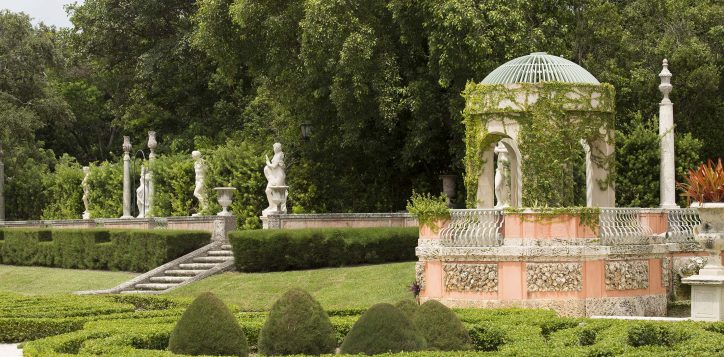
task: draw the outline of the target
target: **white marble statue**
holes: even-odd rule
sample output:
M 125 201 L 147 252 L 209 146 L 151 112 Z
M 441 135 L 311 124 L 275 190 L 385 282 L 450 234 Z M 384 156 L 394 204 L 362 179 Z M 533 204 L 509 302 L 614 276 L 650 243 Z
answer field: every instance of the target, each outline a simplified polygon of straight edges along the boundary
M 273 187 L 286 187 L 286 178 L 285 171 L 284 154 L 282 151 L 282 145 L 278 143 L 273 144 L 274 155 L 270 162 L 267 155 L 266 157 L 266 165 L 264 169 L 264 174 L 268 182 L 265 192 L 270 206 L 261 213 L 265 216 L 272 212 L 285 213 L 286 211 L 286 203 L 287 193 L 285 192 L 282 202 L 280 203 L 281 211 L 278 212 L 278 207 L 273 198 Z
M 192 157 L 194 160 L 195 182 L 195 186 L 193 194 L 198 200 L 199 204 L 198 212 L 202 212 L 206 210 L 208 206 L 208 203 L 205 191 L 204 186 L 206 171 L 206 165 L 203 159 L 200 151 L 192 151 Z M 197 216 L 201 213 L 196 213 L 192 216 Z
M 148 215 L 150 207 L 150 197 L 152 193 L 150 192 L 149 187 L 151 176 L 150 172 L 146 168 L 145 166 L 142 166 L 140 175 L 139 186 L 136 191 L 137 205 L 139 213 L 138 218 L 144 218 Z
M 509 161 L 507 148 L 502 143 L 498 143 L 494 150 L 494 151 L 498 156 L 494 182 L 495 186 L 494 190 L 495 192 L 496 203 L 495 208 L 504 208 L 510 206 L 511 198 L 510 186 Z
M 82 214 L 82 218 L 87 220 L 91 218 L 89 210 L 89 195 L 90 189 L 88 181 L 89 176 L 90 172 L 90 168 L 87 166 L 82 167 L 82 172 L 84 173 L 84 177 L 81 183 L 81 186 L 83 190 L 82 200 L 84 205 L 84 211 Z

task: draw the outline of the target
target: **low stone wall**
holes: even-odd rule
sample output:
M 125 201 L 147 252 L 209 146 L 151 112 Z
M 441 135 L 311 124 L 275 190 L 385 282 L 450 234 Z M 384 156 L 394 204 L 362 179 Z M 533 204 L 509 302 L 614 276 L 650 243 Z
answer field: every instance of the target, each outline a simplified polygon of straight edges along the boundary
M 161 229 L 184 230 L 198 230 L 207 231 L 212 233 L 212 240 L 224 240 L 228 232 L 236 229 L 236 218 L 232 216 L 196 216 L 192 217 L 143 218 L 123 219 L 118 218 L 108 219 L 72 220 L 46 220 L 24 221 L 8 221 L 0 222 L 0 228 L 97 228 L 120 229 Z
M 289 229 L 312 228 L 342 228 L 346 227 L 353 228 L 384 227 L 418 227 L 417 220 L 408 213 L 331 213 L 329 214 L 291 214 L 271 215 L 261 218 L 265 229 Z
M 505 214 L 503 226 L 498 231 L 503 244 L 484 246 L 483 240 L 467 239 L 478 245 L 464 246 L 449 244 L 443 237 L 448 231 L 446 222 L 440 222 L 440 234 L 421 226 L 416 253 L 419 259 L 416 268 L 416 277 L 421 286 L 421 300 L 438 300 L 451 307 L 525 307 L 554 309 L 561 315 L 572 316 L 616 315 L 621 316 L 665 316 L 668 296 L 676 277 L 694 274 L 705 262 L 705 254 L 696 242 L 686 239 L 679 241 L 669 238 L 667 212 L 663 210 L 649 209 L 638 213 L 636 226 L 629 220 L 622 220 L 623 228 L 620 239 L 602 240 L 602 233 L 610 235 L 616 231 L 602 232 L 601 225 L 583 225 L 579 218 L 569 215 L 536 217 L 535 213 Z M 469 229 L 452 232 L 465 237 L 477 234 L 490 227 L 471 224 Z M 648 231 L 641 239 L 627 239 L 627 234 L 637 235 Z

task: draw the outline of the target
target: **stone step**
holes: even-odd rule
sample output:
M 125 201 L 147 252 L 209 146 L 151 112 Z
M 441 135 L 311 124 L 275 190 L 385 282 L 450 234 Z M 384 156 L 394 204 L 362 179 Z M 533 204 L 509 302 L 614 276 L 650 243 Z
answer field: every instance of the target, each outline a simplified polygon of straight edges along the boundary
M 232 250 L 232 246 L 229 244 L 223 244 L 225 245 L 221 245 L 221 249 L 224 250 Z
M 150 278 L 150 282 L 155 283 L 181 283 L 191 279 L 191 277 L 185 276 L 158 276 L 156 277 L 152 277 Z
M 206 270 L 195 270 L 182 269 L 178 270 L 167 270 L 163 273 L 168 276 L 186 276 L 190 277 L 195 276 L 205 271 Z
M 205 257 L 199 257 L 193 258 L 193 262 L 196 263 L 222 263 L 232 259 L 234 258 L 230 256 L 207 256 Z
M 214 263 L 181 263 L 180 265 L 179 263 L 179 268 L 183 269 L 198 270 L 207 270 L 212 268 L 216 266 L 218 264 Z
M 151 290 L 125 290 L 120 292 L 122 294 L 152 294 L 155 292 Z
M 233 252 L 229 250 L 216 250 L 212 251 L 208 251 L 207 254 L 210 256 L 232 256 L 233 254 Z
M 136 289 L 145 290 L 165 290 L 169 288 L 173 287 L 178 284 L 155 283 L 144 283 L 140 284 L 136 284 L 135 287 Z

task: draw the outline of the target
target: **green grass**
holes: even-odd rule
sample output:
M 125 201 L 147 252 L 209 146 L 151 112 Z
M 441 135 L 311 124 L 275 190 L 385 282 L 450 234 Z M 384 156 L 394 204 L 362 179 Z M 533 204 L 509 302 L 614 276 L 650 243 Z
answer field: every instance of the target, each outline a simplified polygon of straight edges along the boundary
M 380 302 L 393 303 L 412 296 L 408 289 L 410 284 L 414 281 L 414 262 L 397 263 L 340 268 L 333 268 L 299 271 L 262 273 L 242 273 L 232 272 L 214 276 L 172 291 L 169 295 L 176 296 L 194 297 L 202 292 L 211 291 L 227 303 L 236 305 L 243 310 L 269 310 L 274 301 L 290 288 L 299 287 L 309 292 L 325 309 L 364 308 Z
M 0 291 L 5 291 L 28 295 L 43 295 L 63 293 L 70 293 L 81 290 L 105 289 L 113 287 L 122 282 L 129 280 L 138 275 L 137 273 L 100 271 L 35 267 L 0 265 Z
M 297 271 L 264 273 L 243 273 L 231 272 L 211 277 L 175 290 L 167 295 L 182 297 L 194 297 L 203 292 L 211 291 L 228 304 L 233 304 L 244 310 L 269 310 L 274 301 L 290 288 L 297 287 L 304 289 L 314 296 L 325 309 L 365 308 L 380 302 L 395 303 L 400 300 L 412 297 L 408 287 L 414 280 L 414 262 Z M 0 291 L 5 291 L 28 295 L 42 295 L 62 293 L 70 293 L 80 290 L 107 289 L 136 276 L 134 273 L 16 266 L 0 265 Z

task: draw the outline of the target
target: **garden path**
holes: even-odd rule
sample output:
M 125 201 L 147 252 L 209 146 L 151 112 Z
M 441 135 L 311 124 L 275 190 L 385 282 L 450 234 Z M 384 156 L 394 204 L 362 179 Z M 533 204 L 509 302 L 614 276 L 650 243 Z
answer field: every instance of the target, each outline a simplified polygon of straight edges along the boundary
M 0 344 L 0 356 L 5 357 L 21 357 L 23 356 L 22 349 L 18 349 L 18 344 Z

